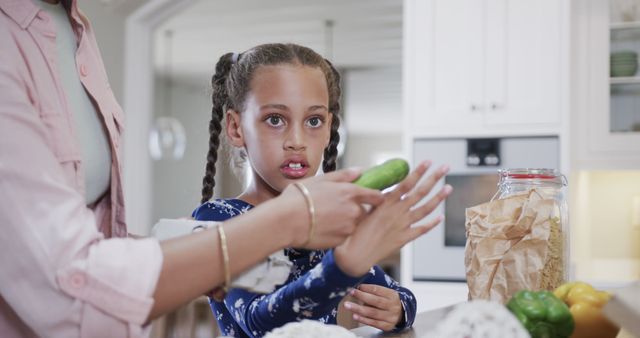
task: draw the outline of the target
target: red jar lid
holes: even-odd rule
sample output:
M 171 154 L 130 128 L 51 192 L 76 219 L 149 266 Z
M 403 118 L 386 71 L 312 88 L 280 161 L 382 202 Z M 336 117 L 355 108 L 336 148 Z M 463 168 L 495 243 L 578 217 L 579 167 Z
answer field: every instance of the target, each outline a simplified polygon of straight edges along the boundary
M 558 176 L 553 175 L 537 174 L 508 174 L 508 177 L 516 179 L 553 179 L 557 177 Z

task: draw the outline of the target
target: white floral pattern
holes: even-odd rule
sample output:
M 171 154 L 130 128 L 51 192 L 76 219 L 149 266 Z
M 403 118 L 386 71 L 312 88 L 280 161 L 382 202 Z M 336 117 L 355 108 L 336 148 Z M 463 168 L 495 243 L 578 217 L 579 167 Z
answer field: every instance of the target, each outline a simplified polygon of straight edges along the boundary
M 339 303 L 349 290 L 362 283 L 376 284 L 397 290 L 405 312 L 404 320 L 397 330 L 412 326 L 416 313 L 416 301 L 411 291 L 402 287 L 376 265 L 365 275 L 359 278 L 354 278 L 344 274 L 335 263 L 332 250 L 327 251 L 287 248 L 285 254 L 293 264 L 292 270 L 286 282 L 271 294 L 263 295 L 240 289 L 230 289 L 223 303 L 210 299 L 210 305 L 223 335 L 237 337 L 262 337 L 268 332 L 287 323 L 307 319 L 314 319 L 326 324 L 336 324 L 337 308 Z M 252 208 L 250 204 L 237 199 L 218 199 L 204 204 L 194 211 L 193 217 L 198 220 L 223 221 L 246 212 Z

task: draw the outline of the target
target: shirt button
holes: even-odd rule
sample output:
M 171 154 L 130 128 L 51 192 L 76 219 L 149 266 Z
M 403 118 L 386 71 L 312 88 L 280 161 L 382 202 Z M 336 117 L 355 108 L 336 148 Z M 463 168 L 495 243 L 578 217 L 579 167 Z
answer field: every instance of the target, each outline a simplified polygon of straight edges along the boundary
M 89 74 L 88 73 L 87 67 L 83 64 L 81 64 L 80 67 L 80 72 L 81 76 L 85 77 Z
M 71 276 L 70 283 L 72 287 L 76 288 L 80 288 L 84 287 L 86 283 L 86 279 L 84 275 L 80 274 L 75 274 Z

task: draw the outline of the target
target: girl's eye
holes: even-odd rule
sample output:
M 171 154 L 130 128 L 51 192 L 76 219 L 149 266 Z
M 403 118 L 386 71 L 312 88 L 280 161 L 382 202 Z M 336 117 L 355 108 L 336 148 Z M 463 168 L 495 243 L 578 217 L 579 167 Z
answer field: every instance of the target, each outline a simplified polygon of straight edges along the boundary
M 282 118 L 280 116 L 276 115 L 269 115 L 266 120 L 269 125 L 274 126 L 279 126 L 283 124 Z
M 317 128 L 321 126 L 323 122 L 321 118 L 317 117 L 313 117 L 307 120 L 307 125 L 313 128 Z

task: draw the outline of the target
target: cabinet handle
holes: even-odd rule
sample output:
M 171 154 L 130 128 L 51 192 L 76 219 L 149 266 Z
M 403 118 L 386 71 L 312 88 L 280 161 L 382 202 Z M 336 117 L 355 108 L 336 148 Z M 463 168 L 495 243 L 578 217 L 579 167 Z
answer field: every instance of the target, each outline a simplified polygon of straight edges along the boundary
M 492 110 L 495 110 L 503 108 L 501 107 L 503 106 L 495 102 L 492 102 L 490 106 Z
M 482 109 L 482 106 L 481 105 L 471 104 L 470 108 L 472 112 L 473 111 L 478 111 Z

